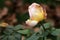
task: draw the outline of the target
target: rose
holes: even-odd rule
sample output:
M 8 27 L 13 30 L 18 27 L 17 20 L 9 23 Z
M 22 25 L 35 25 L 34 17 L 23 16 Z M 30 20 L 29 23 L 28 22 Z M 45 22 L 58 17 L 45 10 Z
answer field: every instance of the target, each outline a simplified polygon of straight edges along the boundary
M 30 19 L 29 18 L 26 22 L 26 24 L 30 26 L 34 26 L 38 24 L 37 23 L 45 19 L 46 19 L 47 13 L 46 15 L 46 10 L 44 10 L 42 6 L 36 3 L 32 3 L 29 7 L 28 9 L 29 13 Z

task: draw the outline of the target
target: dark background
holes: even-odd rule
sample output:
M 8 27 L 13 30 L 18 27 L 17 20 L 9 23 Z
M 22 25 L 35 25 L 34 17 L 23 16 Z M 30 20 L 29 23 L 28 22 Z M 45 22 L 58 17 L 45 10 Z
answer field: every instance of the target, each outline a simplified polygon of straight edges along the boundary
M 0 0 L 0 12 L 2 11 L 2 12 L 4 12 L 3 10 L 4 10 L 5 7 L 8 9 L 8 12 L 6 13 L 6 15 L 4 15 L 0 18 L 1 21 L 7 22 L 9 25 L 17 25 L 17 24 L 22 24 L 25 25 L 25 22 L 29 18 L 29 14 L 28 14 L 28 7 L 31 4 L 35 2 L 41 4 L 45 8 L 48 16 L 47 17 L 48 19 L 46 19 L 52 21 L 54 23 L 54 27 L 56 27 L 56 28 L 60 28 L 60 1 L 59 0 Z M 0 13 L 1 16 L 1 13 Z M 12 21 L 15 20 L 15 21 Z M 3 13 L 4 14 L 4 13 Z

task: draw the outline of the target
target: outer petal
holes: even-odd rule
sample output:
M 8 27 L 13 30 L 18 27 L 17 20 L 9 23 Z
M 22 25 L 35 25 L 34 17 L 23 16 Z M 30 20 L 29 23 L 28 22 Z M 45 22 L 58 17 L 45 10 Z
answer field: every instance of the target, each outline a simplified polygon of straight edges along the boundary
M 28 19 L 26 22 L 27 25 L 33 27 L 38 24 L 38 21 Z

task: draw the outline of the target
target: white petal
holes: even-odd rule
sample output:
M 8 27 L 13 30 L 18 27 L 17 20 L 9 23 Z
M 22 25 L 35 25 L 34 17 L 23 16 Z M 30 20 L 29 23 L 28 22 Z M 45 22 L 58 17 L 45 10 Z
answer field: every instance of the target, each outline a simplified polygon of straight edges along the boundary
M 38 21 L 32 20 L 28 20 L 27 19 L 26 24 L 32 27 L 38 24 Z

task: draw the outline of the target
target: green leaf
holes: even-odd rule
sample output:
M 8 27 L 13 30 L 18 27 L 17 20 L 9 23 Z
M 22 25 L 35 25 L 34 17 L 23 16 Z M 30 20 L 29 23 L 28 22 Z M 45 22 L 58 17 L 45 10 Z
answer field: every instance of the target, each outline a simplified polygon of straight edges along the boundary
M 13 33 L 13 31 L 8 29 L 3 32 L 3 33 L 7 35 L 9 35 Z
M 13 29 L 15 27 L 10 25 L 5 28 L 7 29 Z
M 40 30 L 44 31 L 43 27 L 44 27 L 46 31 L 50 33 L 54 30 L 55 30 L 55 29 L 52 24 L 53 23 L 49 22 L 41 25 L 44 25 L 40 27 Z
M 55 29 L 57 30 L 54 30 L 51 34 L 55 36 L 56 36 L 60 35 L 60 29 Z
M 40 36 L 46 37 L 49 33 L 48 30 L 44 31 L 42 26 L 41 25 L 39 32 Z
M 8 35 L 12 34 L 14 26 L 13 28 L 13 26 L 9 26 L 2 32 L 7 35 Z
M 1 40 L 7 40 L 8 38 L 8 36 L 4 36 Z
M 15 26 L 14 29 L 15 30 L 23 29 L 24 26 L 19 24 L 20 25 Z
M 17 33 L 15 33 L 11 35 L 15 35 L 14 36 L 17 40 L 21 40 L 21 36 L 22 38 L 21 34 Z
M 17 31 L 18 33 L 25 34 L 30 34 L 30 30 L 28 29 L 24 29 L 26 30 L 21 30 Z
M 9 37 L 8 35 L 8 40 L 16 40 L 16 38 L 14 36 L 10 35 Z
M 40 36 L 40 34 L 38 33 L 34 33 L 32 36 L 27 39 L 28 40 L 38 40 Z
M 51 27 L 52 26 L 51 23 L 45 23 L 44 25 L 45 29 L 47 29 Z

